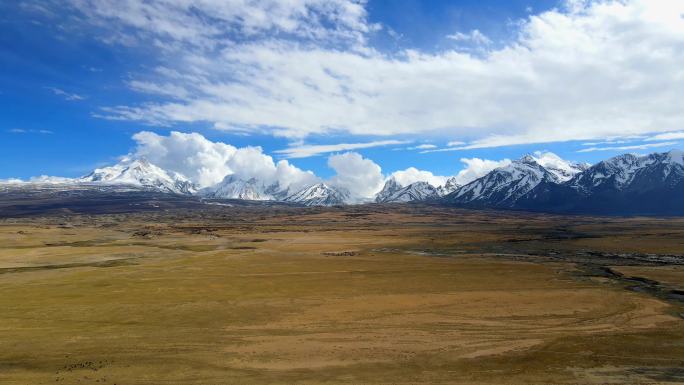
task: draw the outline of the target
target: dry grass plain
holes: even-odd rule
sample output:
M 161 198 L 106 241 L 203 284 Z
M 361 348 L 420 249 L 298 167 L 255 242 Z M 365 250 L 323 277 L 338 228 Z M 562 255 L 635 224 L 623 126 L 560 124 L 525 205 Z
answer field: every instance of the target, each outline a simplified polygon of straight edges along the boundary
M 409 206 L 318 209 L 214 207 L 203 212 L 172 211 L 142 214 L 70 215 L 0 220 L 0 385 L 63 384 L 579 384 L 684 384 L 684 326 L 682 302 L 646 291 L 628 290 L 631 282 L 598 272 L 604 265 L 623 274 L 663 281 L 660 294 L 683 287 L 684 271 L 680 267 L 607 256 L 600 253 L 682 254 L 684 250 L 684 220 L 676 219 L 566 217 Z

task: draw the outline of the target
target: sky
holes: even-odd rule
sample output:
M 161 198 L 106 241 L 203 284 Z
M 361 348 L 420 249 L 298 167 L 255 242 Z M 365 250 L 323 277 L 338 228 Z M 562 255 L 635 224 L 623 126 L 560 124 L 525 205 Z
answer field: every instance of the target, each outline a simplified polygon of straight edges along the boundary
M 145 156 L 206 186 L 221 179 L 224 173 L 249 173 L 303 181 L 311 175 L 344 184 L 365 183 L 375 187 L 391 174 L 409 181 L 423 179 L 437 183 L 460 172 L 474 174 L 535 151 L 550 151 L 568 160 L 592 163 L 622 153 L 646 153 L 681 148 L 684 141 L 684 0 L 561 0 L 553 1 L 367 0 L 17 0 L 0 4 L 0 179 L 27 178 L 39 175 L 79 176 L 129 156 Z

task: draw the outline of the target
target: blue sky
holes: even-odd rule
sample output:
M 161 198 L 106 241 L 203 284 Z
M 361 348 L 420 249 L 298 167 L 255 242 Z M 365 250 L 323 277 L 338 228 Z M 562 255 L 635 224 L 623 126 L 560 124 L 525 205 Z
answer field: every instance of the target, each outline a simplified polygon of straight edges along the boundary
M 261 146 L 264 153 L 328 179 L 337 172 L 328 166 L 328 156 L 346 148 L 297 158 L 298 147 L 396 141 L 392 144 L 351 149 L 381 166 L 384 174 L 412 167 L 439 175 L 454 175 L 464 167 L 461 158 L 513 159 L 538 150 L 549 150 L 569 160 L 593 162 L 624 152 L 647 152 L 680 147 L 684 119 L 679 102 L 684 94 L 684 80 L 678 65 L 683 60 L 684 30 L 681 19 L 682 5 L 675 1 L 509 1 L 371 0 L 364 4 L 351 0 L 331 0 L 323 9 L 302 0 L 305 17 L 289 9 L 265 12 L 266 17 L 250 19 L 259 10 L 211 9 L 212 2 L 192 9 L 122 6 L 108 0 L 2 2 L 0 6 L 0 160 L 0 178 L 27 178 L 40 174 L 76 177 L 137 150 L 133 134 L 147 130 L 166 137 L 171 131 L 198 132 L 210 141 L 226 143 L 236 147 Z M 609 16 L 624 11 L 624 21 Z

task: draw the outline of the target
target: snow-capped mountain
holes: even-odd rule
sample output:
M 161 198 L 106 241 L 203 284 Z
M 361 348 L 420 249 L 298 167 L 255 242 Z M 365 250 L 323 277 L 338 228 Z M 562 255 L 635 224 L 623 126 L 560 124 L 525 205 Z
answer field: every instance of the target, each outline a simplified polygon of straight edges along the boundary
M 554 153 L 548 152 L 542 152 L 540 153 L 535 153 L 535 155 L 531 157 L 540 165 L 555 176 L 559 181 L 564 182 L 569 180 L 579 173 L 587 169 L 592 165 L 585 163 L 575 163 L 564 160 Z
M 381 203 L 411 202 L 418 201 L 424 201 L 436 199 L 440 197 L 439 190 L 428 183 L 429 182 L 419 181 L 421 182 L 416 182 L 409 185 L 396 191 L 392 194 L 383 198 L 382 200 L 378 200 L 376 196 L 376 202 Z
M 228 199 L 257 200 L 274 200 L 274 197 L 266 191 L 267 189 L 264 185 L 254 178 L 247 180 L 240 179 L 234 175 L 227 175 L 222 181 L 215 185 L 199 191 L 199 195 L 209 198 Z
M 432 201 L 467 207 L 500 208 L 569 213 L 611 214 L 684 215 L 684 153 L 680 150 L 641 156 L 628 154 L 614 157 L 591 166 L 568 162 L 550 153 L 538 153 L 526 156 L 507 165 L 493 170 L 484 176 L 460 187 L 454 176 L 442 186 L 435 187 L 426 182 L 417 182 L 404 187 L 394 178 L 389 178 L 374 200 L 379 203 L 395 202 Z M 278 182 L 268 185 L 254 178 L 246 180 L 230 175 L 217 185 L 197 191 L 197 186 L 182 175 L 163 169 L 143 159 L 127 159 L 116 165 L 97 169 L 82 178 L 36 177 L 24 182 L 16 179 L 0 181 L 0 191 L 44 189 L 63 191 L 90 189 L 104 194 L 126 192 L 143 193 L 147 191 L 192 195 L 196 194 L 211 198 L 285 201 L 308 206 L 320 205 L 327 206 L 354 203 L 350 192 L 345 189 L 322 183 L 311 185 L 292 194 L 290 188 L 282 188 Z
M 427 182 L 416 182 L 407 186 L 402 186 L 394 177 L 390 177 L 386 182 L 382 190 L 375 195 L 375 203 L 406 202 L 432 200 L 450 193 L 461 187 L 456 181 L 456 177 L 452 177 L 447 180 L 444 185 L 437 187 L 432 186 Z
M 328 185 L 324 183 L 319 183 L 307 187 L 291 195 L 284 200 L 287 202 L 296 203 L 307 206 L 328 206 L 341 205 L 350 203 L 350 192 L 342 188 Z
M 280 201 L 284 201 L 290 194 L 290 187 L 282 188 L 279 182 L 277 180 L 276 182 L 268 186 L 264 189 L 264 193 L 269 196 L 271 196 L 273 200 Z
M 392 176 L 385 183 L 381 191 L 376 194 L 375 199 L 375 203 L 381 203 L 386 202 L 391 196 L 403 188 L 397 181 L 396 178 Z
M 665 153 L 656 153 L 644 156 L 622 155 L 599 163 L 567 182 L 567 187 L 576 194 L 567 193 L 573 200 L 575 210 L 585 212 L 612 213 L 652 214 L 679 215 L 684 214 L 684 156 L 682 151 L 675 150 Z
M 615 157 L 587 168 L 564 182 L 562 177 L 552 173 L 529 157 L 513 162 L 510 166 L 494 170 L 485 176 L 461 188 L 444 199 L 445 203 L 468 206 L 512 208 L 539 211 L 572 213 L 611 214 L 684 215 L 684 154 L 680 150 L 641 156 L 628 154 Z M 511 167 L 517 171 L 512 174 Z
M 589 194 L 601 189 L 609 189 L 622 190 L 648 183 L 655 183 L 669 185 L 678 183 L 681 178 L 684 165 L 682 151 L 674 150 L 667 153 L 656 153 L 645 156 L 640 156 L 629 154 L 619 156 L 600 162 L 575 178 L 568 185 L 582 193 Z
M 455 191 L 462 186 L 458 183 L 456 177 L 450 177 L 445 183 L 445 184 L 437 188 L 438 192 L 441 196 L 445 196 Z
M 508 165 L 493 170 L 484 176 L 461 187 L 445 197 L 445 202 L 475 206 L 508 207 L 513 206 L 518 199 L 529 192 L 542 182 L 559 183 L 559 177 L 543 168 L 532 156 L 528 155 L 520 159 L 512 162 Z
M 153 189 L 161 192 L 165 192 L 183 194 L 194 194 L 197 190 L 195 185 L 181 174 L 167 171 L 162 169 L 143 158 L 139 159 L 127 159 L 113 166 L 96 169 L 87 175 L 77 179 L 77 183 L 91 183 L 111 185 L 125 185 Z

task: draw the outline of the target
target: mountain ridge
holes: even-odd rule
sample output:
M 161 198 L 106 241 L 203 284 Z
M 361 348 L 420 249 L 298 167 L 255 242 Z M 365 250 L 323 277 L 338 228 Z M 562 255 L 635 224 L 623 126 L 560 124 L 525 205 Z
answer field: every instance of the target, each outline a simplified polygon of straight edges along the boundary
M 538 153 L 527 155 L 506 165 L 493 169 L 486 174 L 462 186 L 458 184 L 456 177 L 451 177 L 441 186 L 434 186 L 422 180 L 403 187 L 393 176 L 388 177 L 382 189 L 374 197 L 375 203 L 429 202 L 471 208 L 492 208 L 551 212 L 620 215 L 627 214 L 684 215 L 684 153 L 680 149 L 667 152 L 644 155 L 625 154 L 612 157 L 592 165 L 568 162 L 551 153 Z M 27 182 L 13 180 L 1 183 L 3 191 L 13 184 L 20 184 L 26 188 L 43 185 L 68 190 L 83 186 L 107 186 L 218 199 L 232 199 L 285 202 L 305 206 L 326 206 L 362 203 L 346 189 L 323 182 L 311 184 L 292 191 L 292 186 L 283 187 L 277 182 L 268 184 L 255 178 L 242 179 L 233 174 L 225 176 L 220 183 L 201 189 L 182 174 L 160 168 L 143 158 L 126 158 L 115 165 L 96 169 L 81 178 L 39 177 Z

